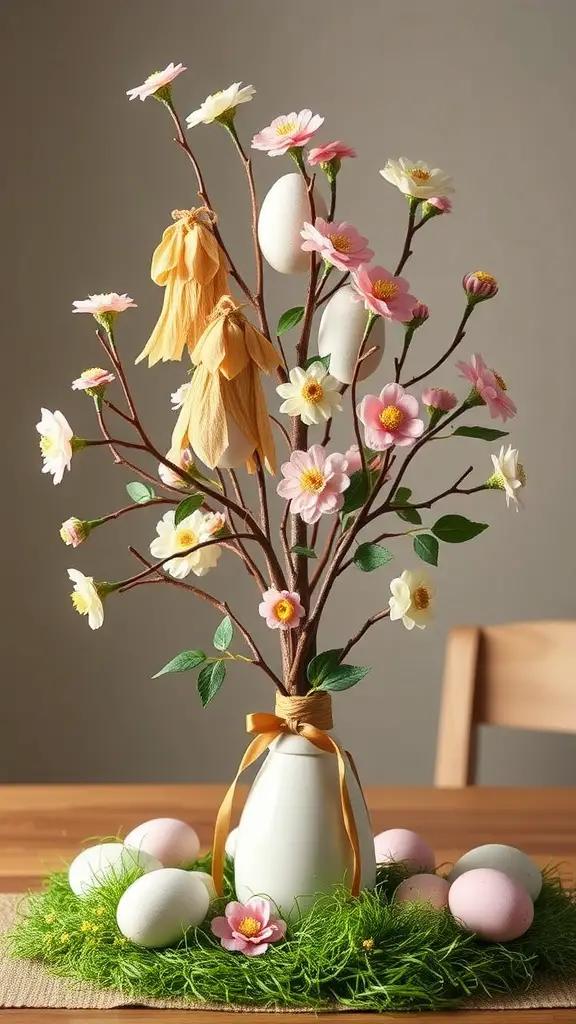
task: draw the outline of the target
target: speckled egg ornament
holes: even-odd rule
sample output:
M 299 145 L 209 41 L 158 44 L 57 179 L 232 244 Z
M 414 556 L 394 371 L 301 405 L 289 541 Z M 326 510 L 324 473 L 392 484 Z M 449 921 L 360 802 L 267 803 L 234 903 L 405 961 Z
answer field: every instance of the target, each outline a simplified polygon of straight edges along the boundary
M 394 895 L 395 902 L 427 902 L 437 909 L 442 909 L 448 905 L 449 882 L 442 877 L 430 874 L 416 874 L 404 880 L 398 887 Z
M 142 876 L 129 886 L 120 899 L 117 909 L 117 924 L 123 936 L 138 945 L 148 948 L 160 948 L 178 943 L 188 928 L 202 924 L 209 907 L 209 896 L 206 886 L 196 873 L 174 868 L 166 868 L 151 874 Z
M 524 852 L 514 847 L 501 844 L 486 844 L 473 849 L 462 856 L 455 864 L 449 876 L 449 881 L 453 882 L 465 872 L 478 868 L 490 868 L 500 871 L 514 879 L 526 889 L 534 901 L 539 896 L 542 886 L 542 872 L 536 863 Z
M 181 867 L 192 864 L 197 860 L 200 849 L 200 842 L 197 834 L 193 828 L 185 822 L 175 818 L 157 818 L 145 822 L 137 826 L 126 836 L 125 844 L 156 857 L 164 867 Z
M 163 867 L 159 859 L 144 851 L 129 847 L 121 843 L 103 843 L 87 848 L 76 857 L 69 867 L 68 878 L 70 887 L 76 895 L 82 896 L 103 885 L 113 877 L 119 877 L 138 868 L 150 873 Z
M 464 930 L 475 934 L 481 939 L 494 942 L 506 942 L 518 938 L 526 932 L 532 923 L 534 916 L 534 907 L 532 899 L 524 887 L 503 872 L 488 868 L 477 868 L 463 873 L 449 888 L 449 908 L 454 917 Z
M 403 863 L 410 872 L 414 873 L 423 872 L 435 869 L 435 854 L 423 838 L 413 831 L 401 828 L 386 830 L 374 838 L 374 844 L 377 863 Z

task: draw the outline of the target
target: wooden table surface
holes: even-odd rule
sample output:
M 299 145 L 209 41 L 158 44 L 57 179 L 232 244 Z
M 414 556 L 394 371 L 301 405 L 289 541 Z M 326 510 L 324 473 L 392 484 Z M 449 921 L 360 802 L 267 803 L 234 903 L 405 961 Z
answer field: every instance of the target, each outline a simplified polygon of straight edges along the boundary
M 226 789 L 222 786 L 145 785 L 0 786 L 0 892 L 20 891 L 40 885 L 43 875 L 70 861 L 87 838 L 123 834 L 140 822 L 163 815 L 183 818 L 195 826 L 204 847 L 209 847 L 217 807 Z M 500 842 L 517 846 L 532 855 L 541 864 L 562 863 L 561 873 L 567 884 L 572 884 L 576 869 L 576 789 L 521 789 L 480 787 L 457 790 L 436 790 L 429 788 L 377 788 L 366 789 L 375 833 L 390 827 L 408 827 L 422 834 L 435 849 L 438 863 L 455 860 L 461 853 L 481 843 Z M 166 1018 L 173 1024 L 229 1024 L 231 1015 L 217 1012 L 138 1010 L 109 1011 L 2 1010 L 2 1017 L 31 1024 L 41 1021 L 89 1024 L 96 1019 L 121 1024 L 140 1024 Z M 576 1010 L 545 1010 L 487 1011 L 385 1015 L 385 1019 L 431 1021 L 441 1024 L 461 1019 L 471 1024 L 487 1024 L 497 1011 L 501 1024 L 544 1024 L 576 1022 Z M 337 1022 L 366 1021 L 366 1014 L 338 1014 Z M 302 1015 L 282 1013 L 272 1019 L 302 1023 Z M 262 1014 L 243 1014 L 245 1024 L 264 1024 Z M 321 1015 L 321 1019 L 334 1024 L 334 1015 Z

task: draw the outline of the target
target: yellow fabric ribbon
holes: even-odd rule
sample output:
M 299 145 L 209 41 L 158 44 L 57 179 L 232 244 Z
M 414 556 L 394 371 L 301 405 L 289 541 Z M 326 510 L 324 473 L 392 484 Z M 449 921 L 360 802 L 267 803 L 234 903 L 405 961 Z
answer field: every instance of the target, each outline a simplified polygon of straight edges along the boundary
M 277 737 L 287 734 L 295 734 L 303 737 L 320 750 L 335 755 L 338 763 L 339 784 L 342 816 L 353 859 L 352 895 L 358 895 L 360 887 L 361 865 L 359 839 L 346 779 L 346 754 L 334 739 L 325 731 L 298 718 L 286 718 L 270 713 L 257 713 L 247 715 L 247 732 L 255 735 L 243 757 L 236 775 L 224 798 L 217 816 L 214 835 L 212 863 L 212 875 L 218 896 L 223 896 L 223 880 L 225 845 L 229 833 L 237 783 L 244 770 L 252 765 L 270 746 Z

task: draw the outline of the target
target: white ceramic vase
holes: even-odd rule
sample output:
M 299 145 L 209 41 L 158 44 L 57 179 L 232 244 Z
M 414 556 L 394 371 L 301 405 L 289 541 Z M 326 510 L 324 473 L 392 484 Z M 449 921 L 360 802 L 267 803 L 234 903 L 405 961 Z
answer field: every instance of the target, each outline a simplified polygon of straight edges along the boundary
M 284 735 L 274 741 L 253 784 L 240 820 L 235 857 L 235 884 L 237 897 L 242 903 L 255 894 L 269 897 L 284 917 L 304 912 L 312 906 L 315 894 L 328 891 L 337 883 L 351 885 L 353 866 L 352 853 L 342 817 L 336 756 L 321 751 L 299 735 Z M 347 783 L 358 832 L 361 857 L 361 888 L 371 888 L 375 885 L 376 867 L 373 834 L 368 813 L 360 787 L 353 772 L 348 770 Z

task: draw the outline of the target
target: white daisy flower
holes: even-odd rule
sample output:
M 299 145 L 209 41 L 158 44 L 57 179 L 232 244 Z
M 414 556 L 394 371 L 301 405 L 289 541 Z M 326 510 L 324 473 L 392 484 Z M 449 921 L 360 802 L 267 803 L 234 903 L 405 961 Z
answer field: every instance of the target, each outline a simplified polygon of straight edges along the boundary
M 164 515 L 156 527 L 158 537 L 153 540 L 150 546 L 150 552 L 156 558 L 161 559 L 178 554 L 210 539 L 216 531 L 214 514 L 204 514 L 198 509 L 175 525 L 175 511 L 171 510 Z M 192 572 L 197 576 L 202 576 L 217 565 L 222 549 L 217 545 L 212 545 L 191 552 L 187 555 L 166 562 L 162 568 L 176 579 L 183 579 Z
M 74 608 L 81 615 L 87 615 L 89 627 L 93 630 L 100 628 L 104 620 L 104 613 L 102 597 L 98 584 L 94 584 L 94 579 L 85 575 L 78 569 L 68 569 L 68 576 L 74 583 L 74 588 L 71 597 Z
M 505 492 L 507 508 L 512 500 L 518 508 L 519 500 L 516 491 L 525 486 L 526 476 L 522 464 L 518 462 L 518 450 L 509 445 L 507 450 L 503 444 L 498 455 L 491 454 L 491 458 L 495 471 L 488 481 L 488 485 Z
M 291 369 L 289 376 L 290 382 L 279 385 L 275 390 L 285 400 L 280 407 L 280 412 L 294 417 L 299 416 L 304 424 L 309 426 L 318 424 L 331 418 L 334 412 L 342 410 L 340 384 L 324 367 L 323 362 L 313 362 L 306 370 L 299 367 Z
M 422 161 L 414 162 L 402 156 L 397 160 L 389 159 L 384 167 L 379 173 L 388 181 L 397 187 L 400 191 L 406 195 L 421 199 L 442 198 L 454 192 L 453 179 L 440 168 L 431 168 Z
M 43 461 L 42 473 L 52 473 L 54 485 L 59 484 L 62 480 L 65 469 L 70 470 L 71 461 L 73 452 L 73 431 L 64 415 L 59 411 L 52 412 L 42 407 L 41 411 L 42 417 L 36 428 L 41 435 L 40 445 Z
M 209 124 L 224 117 L 229 119 L 234 116 L 234 112 L 237 106 L 251 100 L 256 92 L 252 85 L 243 87 L 241 82 L 232 85 L 224 90 L 208 96 L 197 110 L 193 111 L 186 119 L 187 128 L 190 128 L 200 123 Z
M 405 570 L 400 577 L 393 579 L 390 584 L 391 596 L 389 603 L 391 621 L 401 619 L 406 629 L 411 630 L 416 626 L 422 630 L 434 616 L 434 604 L 436 596 L 435 588 L 431 584 L 425 571 L 415 571 Z

